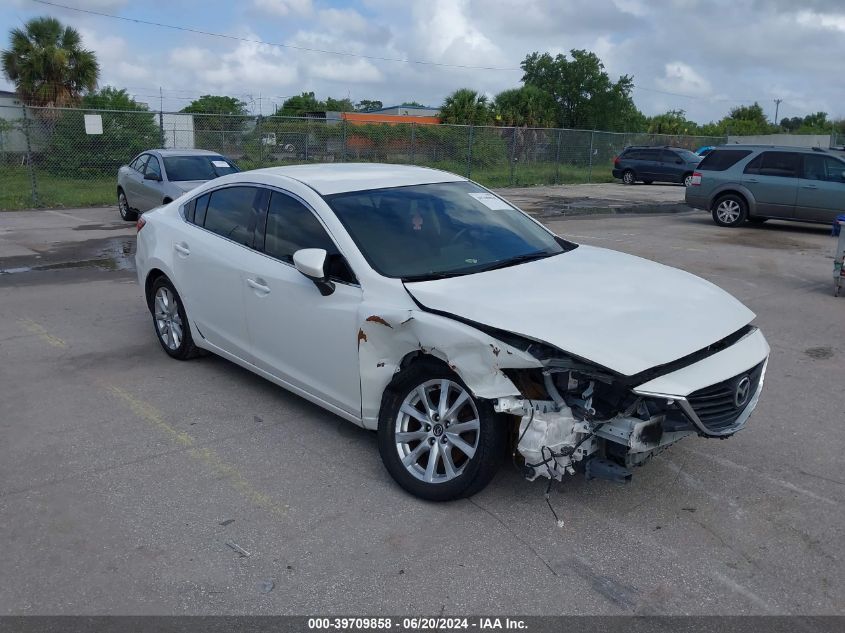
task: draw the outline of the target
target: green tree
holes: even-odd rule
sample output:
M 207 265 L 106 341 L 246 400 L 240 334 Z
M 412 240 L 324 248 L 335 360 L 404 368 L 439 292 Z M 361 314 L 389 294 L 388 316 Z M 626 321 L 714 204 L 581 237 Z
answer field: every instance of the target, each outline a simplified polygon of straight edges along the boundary
M 378 100 L 360 100 L 355 106 L 355 110 L 359 112 L 369 112 L 381 109 L 383 107 L 383 103 Z
M 769 122 L 762 107 L 756 102 L 748 106 L 739 106 L 732 108 L 728 116 L 719 121 L 717 125 L 722 134 L 737 135 L 755 135 L 776 133 L 779 129 Z
M 446 97 L 440 109 L 440 118 L 442 123 L 474 125 L 486 125 L 490 123 L 492 118 L 492 113 L 486 96 L 468 88 L 461 88 Z
M 495 97 L 493 107 L 495 114 L 496 123 L 504 126 L 551 127 L 556 124 L 556 106 L 554 101 L 548 93 L 532 85 L 526 85 L 521 87 L 503 91 Z
M 102 117 L 103 134 L 91 135 L 86 133 L 82 110 L 63 111 L 56 121 L 50 137 L 50 148 L 45 154 L 48 168 L 56 173 L 82 175 L 89 174 L 114 174 L 119 166 L 127 162 L 137 153 L 161 145 L 160 131 L 156 115 L 148 110 L 147 106 L 132 99 L 125 90 L 107 87 L 88 94 L 82 99 L 82 108 L 95 111 Z
M 354 111 L 355 107 L 349 98 L 339 99 L 335 99 L 329 96 L 324 103 L 322 110 L 333 112 L 347 112 Z
M 57 19 L 50 17 L 31 18 L 22 28 L 13 28 L 10 32 L 10 47 L 2 52 L 2 63 L 5 76 L 14 83 L 17 91 L 24 102 L 30 105 L 63 107 L 77 104 L 83 92 L 95 90 L 99 75 L 99 65 L 93 52 L 83 48 L 80 33 L 73 28 L 63 26 Z
M 423 104 L 415 101 L 407 101 L 400 104 L 400 108 L 402 106 L 421 107 L 425 107 Z
M 623 130 L 636 122 L 641 122 L 642 116 L 636 108 L 631 97 L 633 79 L 625 74 L 615 81 L 611 80 L 599 58 L 592 52 L 574 49 L 570 51 L 571 59 L 560 53 L 553 58 L 551 54 L 534 52 L 525 57 L 521 65 L 524 72 L 522 80 L 525 84 L 535 86 L 550 95 L 557 107 L 557 122 L 561 127 L 579 129 Z
M 237 116 L 247 116 L 247 104 L 240 100 L 229 96 L 203 95 L 181 110 L 184 113 L 215 114 Z
M 299 95 L 293 96 L 285 100 L 280 108 L 278 108 L 274 114 L 278 116 L 304 116 L 304 113 L 323 110 L 325 104 L 316 99 L 314 92 L 304 92 Z
M 683 110 L 671 110 L 664 113 L 648 118 L 647 129 L 649 133 L 659 134 L 680 135 L 696 135 L 700 133 L 698 124 L 686 118 L 686 112 Z
M 181 112 L 193 114 L 193 124 L 196 146 L 223 152 L 231 152 L 233 147 L 240 143 L 245 122 L 250 118 L 247 109 L 247 104 L 240 100 L 229 96 L 203 95 L 181 110 Z

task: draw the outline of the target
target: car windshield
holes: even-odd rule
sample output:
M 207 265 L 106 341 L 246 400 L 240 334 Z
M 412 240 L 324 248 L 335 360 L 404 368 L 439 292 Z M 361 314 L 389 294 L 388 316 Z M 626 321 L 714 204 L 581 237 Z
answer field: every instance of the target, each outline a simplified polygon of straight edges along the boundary
M 164 158 L 164 164 L 167 175 L 169 181 L 188 181 L 209 180 L 238 171 L 236 167 L 229 161 L 221 156 L 207 155 L 187 155 L 185 156 L 170 156 Z
M 556 237 L 503 200 L 470 182 L 453 182 L 344 193 L 327 196 L 326 200 L 372 267 L 382 275 L 412 281 L 440 278 L 474 273 L 556 255 L 572 249 L 576 246 Z

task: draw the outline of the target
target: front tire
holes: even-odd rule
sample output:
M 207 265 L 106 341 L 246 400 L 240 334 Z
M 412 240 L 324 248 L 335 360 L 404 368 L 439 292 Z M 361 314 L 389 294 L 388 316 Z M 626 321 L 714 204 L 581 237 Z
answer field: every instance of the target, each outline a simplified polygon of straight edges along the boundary
M 631 185 L 635 184 L 636 180 L 635 175 L 633 171 L 629 169 L 624 172 L 622 178 L 623 183 L 627 185 Z
M 138 216 L 137 212 L 133 211 L 129 205 L 125 192 L 120 187 L 118 190 L 118 208 L 121 218 L 125 221 L 136 221 Z
M 154 327 L 160 344 L 168 355 L 178 360 L 186 360 L 197 356 L 198 351 L 193 342 L 188 319 L 181 299 L 170 281 L 165 276 L 160 276 L 153 284 L 151 291 L 151 309 Z
M 737 195 L 733 194 L 730 194 L 719 197 L 714 203 L 712 210 L 712 216 L 715 223 L 720 226 L 727 227 L 735 227 L 744 223 L 747 217 L 747 205 L 744 199 Z
M 685 187 L 689 187 L 692 185 L 693 175 L 692 173 L 688 173 L 683 176 L 683 183 Z
M 397 483 L 409 493 L 429 501 L 445 501 L 471 496 L 487 486 L 499 467 L 508 435 L 489 402 L 476 400 L 464 383 L 451 371 L 434 363 L 419 360 L 385 394 L 381 407 L 378 431 L 379 450 L 385 467 Z

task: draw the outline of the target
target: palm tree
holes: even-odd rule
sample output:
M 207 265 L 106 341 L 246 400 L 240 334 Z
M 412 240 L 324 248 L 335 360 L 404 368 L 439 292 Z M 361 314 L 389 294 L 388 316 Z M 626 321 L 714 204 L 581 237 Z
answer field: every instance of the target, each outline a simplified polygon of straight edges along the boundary
M 10 49 L 2 51 L 2 63 L 5 76 L 15 84 L 17 92 L 24 102 L 30 105 L 63 107 L 77 104 L 83 91 L 90 91 L 96 88 L 100 68 L 94 53 L 83 48 L 79 32 L 72 28 L 63 26 L 57 19 L 50 17 L 41 17 L 29 20 L 23 29 L 15 28 L 10 31 Z
M 521 87 L 503 91 L 496 96 L 494 106 L 498 123 L 504 126 L 513 127 L 551 127 L 555 125 L 556 105 L 550 95 L 541 89 L 531 85 L 526 85 Z
M 477 125 L 485 125 L 489 123 L 491 118 L 491 113 L 486 96 L 468 88 L 463 88 L 457 90 L 445 98 L 440 110 L 440 118 L 442 123 Z

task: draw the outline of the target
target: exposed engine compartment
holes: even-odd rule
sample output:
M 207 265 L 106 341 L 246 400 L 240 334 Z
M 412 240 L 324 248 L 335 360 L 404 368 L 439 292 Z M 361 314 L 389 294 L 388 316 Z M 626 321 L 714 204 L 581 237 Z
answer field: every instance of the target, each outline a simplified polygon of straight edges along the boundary
M 631 480 L 631 470 L 671 444 L 694 432 L 690 426 L 676 414 L 670 403 L 659 403 L 633 393 L 631 389 L 600 370 L 580 363 L 557 359 L 542 369 L 512 371 L 507 374 L 525 397 L 521 398 L 499 398 L 494 405 L 497 412 L 513 415 L 519 418 L 518 432 L 514 447 L 514 458 L 527 479 L 532 480 L 541 477 L 560 480 L 567 474 L 583 472 L 590 478 L 603 478 L 621 482 Z

